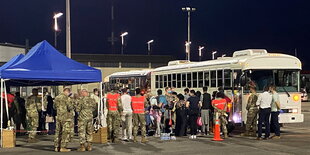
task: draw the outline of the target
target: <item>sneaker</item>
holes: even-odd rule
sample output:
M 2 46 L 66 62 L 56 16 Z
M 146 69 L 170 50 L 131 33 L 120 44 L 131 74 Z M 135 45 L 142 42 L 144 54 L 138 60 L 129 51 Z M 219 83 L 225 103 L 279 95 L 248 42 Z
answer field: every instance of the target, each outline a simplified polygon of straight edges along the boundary
M 278 136 L 274 135 L 276 136 L 271 137 L 271 139 L 280 139 L 282 137 Z
M 261 137 L 257 137 L 256 140 L 262 140 L 262 138 Z
M 263 140 L 267 140 L 272 138 L 271 137 L 264 137 Z
M 197 136 L 195 135 L 193 135 L 193 139 L 197 139 Z
M 189 138 L 189 139 L 193 139 L 194 137 L 192 134 Z

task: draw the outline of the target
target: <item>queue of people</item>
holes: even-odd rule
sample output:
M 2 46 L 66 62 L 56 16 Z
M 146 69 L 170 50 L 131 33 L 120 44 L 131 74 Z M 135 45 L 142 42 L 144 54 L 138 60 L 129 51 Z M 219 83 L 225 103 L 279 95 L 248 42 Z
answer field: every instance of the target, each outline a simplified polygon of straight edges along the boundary
M 162 89 L 157 90 L 157 95 L 153 95 L 149 89 L 145 92 L 138 87 L 131 97 L 129 89 L 119 89 L 115 87 L 106 96 L 107 122 L 108 138 L 112 143 L 119 143 L 120 140 L 138 142 L 138 134 L 140 130 L 141 143 L 147 143 L 147 136 L 151 136 L 160 137 L 162 133 L 167 133 L 177 136 L 187 136 L 189 132 L 189 139 L 197 139 L 197 134 L 206 135 L 212 134 L 215 120 L 220 122 L 221 130 L 224 139 L 230 135 L 227 128 L 230 112 L 228 105 L 232 100 L 225 95 L 224 91 L 221 87 L 211 95 L 208 92 L 208 87 L 203 87 L 203 92 L 188 89 L 184 89 L 184 94 L 175 92 L 172 88 L 166 87 L 163 94 Z M 17 131 L 22 126 L 28 130 L 28 142 L 31 143 L 37 142 L 36 135 L 41 130 L 40 125 L 48 122 L 48 134 L 55 134 L 54 144 L 56 152 L 67 152 L 72 151 L 66 147 L 75 134 L 78 133 L 80 144 L 78 151 L 92 151 L 92 134 L 94 131 L 94 118 L 98 116 L 98 104 L 100 100 L 98 89 L 94 89 L 92 96 L 85 88 L 77 94 L 72 95 L 70 88 L 66 88 L 53 100 L 45 88 L 43 95 L 43 100 L 38 94 L 38 89 L 33 89 L 32 94 L 24 101 L 17 92 L 14 101 L 13 108 L 19 116 L 13 116 Z M 262 124 L 266 126 L 264 139 L 270 138 L 270 125 L 275 129 L 275 135 L 271 138 L 280 138 L 280 130 L 278 118 L 280 107 L 279 98 L 275 86 L 265 87 L 265 91 L 259 95 L 256 92 L 256 87 L 254 82 L 250 82 L 249 86 L 251 94 L 250 94 L 246 108 L 248 110 L 245 133 L 241 134 L 244 136 L 257 136 L 258 140 L 262 139 Z M 45 122 L 40 121 L 42 116 L 45 116 Z M 255 134 L 258 130 L 258 135 Z M 76 131 L 73 130 L 77 127 Z

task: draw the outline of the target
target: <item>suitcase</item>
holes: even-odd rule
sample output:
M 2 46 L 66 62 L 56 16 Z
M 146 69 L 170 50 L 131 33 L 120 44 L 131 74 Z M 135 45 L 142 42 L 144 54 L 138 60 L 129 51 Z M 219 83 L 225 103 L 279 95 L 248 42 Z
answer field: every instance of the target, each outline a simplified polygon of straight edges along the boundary
M 12 148 L 16 146 L 16 135 L 14 130 L 8 130 L 4 129 L 3 132 L 3 148 Z
M 93 133 L 93 143 L 103 144 L 107 144 L 107 137 L 108 139 L 107 129 L 106 127 L 102 127 L 101 129 L 100 127 L 98 131 L 97 129 L 97 131 Z

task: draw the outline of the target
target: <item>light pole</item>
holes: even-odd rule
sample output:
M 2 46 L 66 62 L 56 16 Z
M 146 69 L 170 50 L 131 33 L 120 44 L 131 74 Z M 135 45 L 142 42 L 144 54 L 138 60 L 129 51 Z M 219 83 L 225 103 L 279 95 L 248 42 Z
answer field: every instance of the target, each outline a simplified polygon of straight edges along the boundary
M 70 12 L 70 0 L 66 0 L 66 56 L 69 58 L 71 58 L 71 27 Z
M 198 48 L 199 52 L 199 61 L 201 61 L 202 53 L 203 48 L 204 50 L 204 46 L 199 46 L 199 50 Z
M 190 36 L 190 25 L 191 21 L 190 23 L 191 19 L 191 12 L 197 11 L 196 10 L 196 8 L 188 7 L 184 7 L 186 8 L 182 8 L 183 13 L 184 12 L 187 12 L 188 18 L 188 29 L 187 27 L 188 31 L 187 42 L 191 42 L 190 39 L 191 41 Z M 188 51 L 188 60 L 190 60 L 190 46 L 189 44 Z
M 155 40 L 150 40 L 147 42 L 148 46 L 148 55 L 151 55 L 151 45 L 154 41 Z
M 216 59 L 215 58 L 214 56 L 217 52 L 218 51 L 213 51 L 212 54 L 212 60 Z
M 190 46 L 191 42 L 186 41 L 185 43 L 186 57 L 187 60 L 190 61 L 190 53 L 189 55 L 190 51 Z
M 54 32 L 55 30 L 54 35 L 54 45 L 56 49 L 57 47 L 57 33 L 59 30 L 58 26 L 57 19 L 63 15 L 64 14 L 60 12 L 60 13 L 55 14 L 53 18 L 54 18 Z
M 123 56 L 124 52 L 124 37 L 128 35 L 128 32 L 125 32 L 120 35 L 121 37 L 121 46 L 122 44 L 121 49 L 121 53 Z

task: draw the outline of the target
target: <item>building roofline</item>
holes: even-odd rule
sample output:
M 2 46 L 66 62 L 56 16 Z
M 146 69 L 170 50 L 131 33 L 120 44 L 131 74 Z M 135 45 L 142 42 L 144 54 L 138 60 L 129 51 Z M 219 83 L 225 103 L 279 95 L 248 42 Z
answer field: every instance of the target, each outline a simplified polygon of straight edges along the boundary
M 21 45 L 10 43 L 4 42 L 6 43 L 0 43 L 0 46 L 15 47 L 20 48 L 24 48 L 25 50 L 26 46 L 25 45 Z

